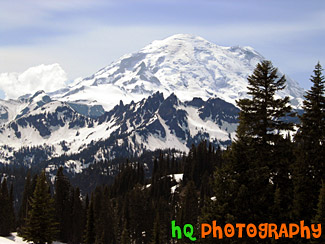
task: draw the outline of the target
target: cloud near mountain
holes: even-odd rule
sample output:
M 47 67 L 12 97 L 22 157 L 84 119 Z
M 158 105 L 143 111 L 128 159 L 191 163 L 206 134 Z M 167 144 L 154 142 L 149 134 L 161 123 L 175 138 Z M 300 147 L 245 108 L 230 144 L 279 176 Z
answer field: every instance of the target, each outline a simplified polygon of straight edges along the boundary
M 67 75 L 66 73 L 59 64 L 46 65 L 43 64 L 38 66 L 32 67 L 21 73 L 0 73 L 0 89 L 4 91 L 6 99 L 14 99 L 26 94 L 31 94 L 38 90 L 43 90 L 47 92 L 51 92 L 66 86 L 67 79 Z

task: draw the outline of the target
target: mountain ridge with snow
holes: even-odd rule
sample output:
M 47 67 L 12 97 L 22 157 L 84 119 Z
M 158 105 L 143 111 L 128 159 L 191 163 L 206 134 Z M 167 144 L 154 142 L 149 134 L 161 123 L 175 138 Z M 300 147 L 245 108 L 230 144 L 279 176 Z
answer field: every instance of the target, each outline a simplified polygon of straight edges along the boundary
M 118 60 L 100 70 L 91 76 L 80 80 L 68 88 L 52 94 L 53 98 L 63 101 L 73 101 L 82 100 L 88 103 L 102 105 L 106 111 L 111 109 L 120 100 L 126 103 L 137 101 L 158 91 L 162 92 L 167 96 L 174 92 L 182 101 L 190 100 L 194 97 L 199 97 L 206 99 L 213 97 L 218 97 L 235 105 L 236 100 L 247 97 L 247 77 L 251 75 L 257 64 L 266 59 L 251 47 L 227 47 L 219 46 L 200 37 L 186 34 L 178 34 L 162 40 L 154 41 L 137 52 L 124 55 Z M 289 96 L 294 107 L 299 107 L 302 103 L 304 91 L 294 80 L 287 77 L 287 87 L 278 94 L 282 97 Z M 279 71 L 278 76 L 284 75 Z

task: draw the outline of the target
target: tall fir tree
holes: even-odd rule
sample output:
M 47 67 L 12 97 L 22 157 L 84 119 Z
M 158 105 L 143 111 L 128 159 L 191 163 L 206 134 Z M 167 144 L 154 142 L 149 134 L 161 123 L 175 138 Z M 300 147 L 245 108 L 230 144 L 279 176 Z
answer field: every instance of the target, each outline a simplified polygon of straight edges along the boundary
M 84 243 L 87 244 L 94 244 L 95 242 L 96 236 L 94 212 L 94 198 L 93 193 L 91 197 L 90 203 L 87 214 L 87 221 L 85 229 L 84 239 Z
M 72 211 L 71 192 L 71 186 L 69 181 L 67 177 L 63 173 L 63 169 L 64 168 L 60 167 L 56 175 L 55 182 L 55 189 L 54 196 L 55 206 L 57 221 L 59 224 L 59 230 L 58 239 L 63 242 L 67 242 L 70 240 L 71 228 L 71 215 Z
M 248 77 L 248 93 L 252 98 L 242 99 L 236 102 L 240 108 L 239 121 L 239 125 L 237 129 L 237 139 L 232 145 L 230 149 L 225 155 L 226 161 L 222 167 L 216 170 L 213 185 L 216 201 L 211 201 L 204 210 L 202 221 L 206 221 L 217 220 L 220 224 L 233 223 L 261 223 L 271 219 L 272 208 L 274 202 L 279 203 L 280 199 L 274 200 L 274 194 L 276 186 L 282 189 L 280 182 L 287 182 L 284 180 L 279 181 L 277 186 L 274 185 L 274 176 L 278 175 L 280 167 L 288 167 L 288 165 L 277 165 L 278 154 L 282 149 L 277 146 L 279 141 L 283 140 L 282 131 L 292 129 L 293 125 L 282 118 L 291 113 L 291 107 L 289 104 L 289 97 L 281 98 L 276 98 L 276 93 L 284 89 L 286 80 L 284 76 L 278 78 L 278 71 L 273 66 L 270 61 L 263 61 L 257 65 L 252 75 Z M 213 242 L 213 240 L 204 240 L 206 243 Z M 251 239 L 251 243 L 259 242 Z M 284 174 L 286 178 L 289 178 L 288 174 Z M 246 241 L 241 240 L 240 244 Z
M 46 178 L 44 170 L 38 177 L 35 189 L 32 197 L 30 201 L 30 208 L 22 234 L 23 239 L 37 244 L 51 243 L 55 240 L 57 233 L 57 224 L 55 221 L 55 216 L 54 201 L 51 196 Z
M 276 92 L 283 90 L 286 86 L 286 82 L 285 75 L 279 78 L 277 68 L 274 68 L 270 61 L 264 61 L 258 64 L 252 75 L 248 77 L 248 95 L 251 95 L 251 99 L 240 99 L 237 103 L 241 110 L 239 116 L 239 125 L 237 131 L 237 136 L 241 139 L 244 137 L 248 137 L 259 144 L 264 146 L 276 141 L 281 135 L 278 133 L 282 130 L 291 130 L 294 124 L 284 121 L 282 118 L 289 114 L 292 109 L 289 104 L 289 97 L 279 98 L 275 97 Z
M 127 222 L 125 222 L 123 228 L 121 235 L 121 244 L 127 244 L 131 243 L 130 239 L 130 235 L 129 231 L 127 227 Z
M 77 189 L 74 191 L 73 199 L 72 218 L 71 217 L 72 221 L 71 231 L 72 229 L 71 238 L 71 242 L 72 244 L 76 244 L 81 243 L 82 239 L 82 235 L 84 227 L 84 212 L 81 199 L 80 198 L 80 192 L 79 188 L 75 188 Z
M 28 172 L 26 177 L 23 195 L 21 202 L 21 205 L 19 210 L 18 221 L 18 226 L 20 227 L 24 226 L 26 218 L 27 218 L 27 214 L 29 207 L 29 200 L 33 193 L 31 178 L 30 172 Z
M 11 231 L 14 231 L 16 228 L 17 227 L 16 222 L 16 217 L 14 207 L 15 200 L 13 184 L 12 182 L 10 186 L 9 199 L 9 218 L 8 220 L 10 224 Z
M 286 86 L 286 81 L 285 76 L 278 77 L 278 70 L 274 67 L 270 61 L 264 61 L 258 64 L 252 75 L 248 77 L 248 94 L 251 95 L 251 99 L 240 99 L 237 103 L 241 110 L 239 116 L 239 124 L 237 132 L 238 141 L 244 148 L 244 153 L 251 154 L 246 162 L 249 166 L 245 173 L 248 173 L 246 180 L 255 181 L 248 189 L 250 191 L 253 186 L 255 189 L 254 197 L 257 192 L 257 185 L 262 186 L 261 191 L 261 197 L 257 198 L 255 203 L 261 202 L 261 208 L 264 201 L 268 202 L 272 197 L 272 191 L 274 192 L 276 187 L 284 192 L 281 199 L 277 199 L 282 203 L 290 204 L 286 196 L 290 194 L 290 184 L 289 169 L 292 163 L 290 160 L 292 156 L 288 151 L 290 152 L 291 144 L 290 139 L 284 139 L 281 132 L 293 129 L 293 123 L 284 120 L 284 117 L 289 115 L 293 116 L 292 109 L 289 103 L 289 97 L 277 98 L 276 93 L 282 91 Z M 270 182 L 274 185 L 273 190 L 263 192 L 263 188 L 267 189 L 271 187 Z M 241 160 L 240 157 L 234 161 Z M 267 203 L 264 210 L 267 210 Z M 235 145 L 232 149 L 236 149 Z
M 163 238 L 161 234 L 160 222 L 159 213 L 158 213 L 154 221 L 153 228 L 153 233 L 152 242 L 151 240 L 150 244 L 160 244 L 164 243 L 163 240 Z
M 297 160 L 294 169 L 294 173 L 293 177 L 294 181 L 294 197 L 293 216 L 296 220 L 304 218 L 306 221 L 310 222 L 314 215 L 318 199 L 319 191 L 321 187 L 321 180 L 325 178 L 325 104 L 325 83 L 321 65 L 319 63 L 315 66 L 314 73 L 310 79 L 313 84 L 311 88 L 305 96 L 305 100 L 303 103 L 304 114 L 300 117 L 301 122 L 299 129 L 295 137 L 297 148 L 296 154 Z
M 14 223 L 13 202 L 9 194 L 6 177 L 4 178 L 1 185 L 0 190 L 0 236 L 9 236 L 11 231 L 13 230 L 14 224 Z
M 179 215 L 180 223 L 182 226 L 186 224 L 191 224 L 196 227 L 199 214 L 199 209 L 198 207 L 199 203 L 197 193 L 194 182 L 190 181 L 186 186 L 184 192 L 184 196 L 181 202 L 181 208 L 179 212 Z
M 300 139 L 302 144 L 303 143 L 306 145 L 307 149 L 314 149 L 313 153 L 315 154 L 316 149 L 321 149 L 320 146 L 324 145 L 325 139 L 325 79 L 322 73 L 323 69 L 319 62 L 315 67 L 314 71 L 314 75 L 312 75 L 310 80 L 313 84 L 311 88 L 307 93 L 303 102 L 304 114 L 300 117 L 301 121 L 297 135 L 297 139 Z

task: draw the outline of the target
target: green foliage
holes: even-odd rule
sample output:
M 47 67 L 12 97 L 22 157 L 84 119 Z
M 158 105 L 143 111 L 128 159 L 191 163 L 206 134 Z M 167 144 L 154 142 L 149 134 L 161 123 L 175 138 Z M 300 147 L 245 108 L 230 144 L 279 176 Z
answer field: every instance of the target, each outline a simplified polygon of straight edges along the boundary
M 190 181 L 186 186 L 184 190 L 184 196 L 181 201 L 181 207 L 179 213 L 180 224 L 182 225 L 187 224 L 191 224 L 195 227 L 198 223 L 197 224 L 199 214 L 199 210 L 198 205 L 199 207 L 197 191 L 196 189 L 193 181 Z
M 89 208 L 88 207 L 87 218 L 87 222 L 85 230 L 84 241 L 85 244 L 93 244 L 95 241 L 96 235 L 95 230 L 95 226 L 94 209 L 94 203 L 93 194 L 92 196 Z
M 315 214 L 315 207 L 317 203 L 322 180 L 325 179 L 325 150 L 324 146 L 325 140 L 325 89 L 324 78 L 321 65 L 318 63 L 315 67 L 314 74 L 311 78 L 313 85 L 306 95 L 303 107 L 305 112 L 300 118 L 301 122 L 300 126 L 295 138 L 297 146 L 296 153 L 297 160 L 294 166 L 294 172 L 293 176 L 294 182 L 294 194 L 293 217 L 298 220 L 302 215 L 309 223 Z
M 239 121 L 240 121 L 237 133 L 239 138 L 244 137 L 249 137 L 262 144 L 266 144 L 275 141 L 281 136 L 277 133 L 281 130 L 288 130 L 292 129 L 292 124 L 284 121 L 280 119 L 287 115 L 291 112 L 291 106 L 288 105 L 289 97 L 282 98 L 276 98 L 275 93 L 284 89 L 286 80 L 284 76 L 279 78 L 277 74 L 277 69 L 273 67 L 271 61 L 264 61 L 258 64 L 252 75 L 248 77 L 248 94 L 253 97 L 250 99 L 242 99 L 236 102 L 241 109 L 239 117 Z
M 84 212 L 82 202 L 80 198 L 80 191 L 77 187 L 75 191 L 74 189 L 73 199 L 73 203 L 71 221 L 71 227 L 70 225 L 71 233 L 71 243 L 76 244 L 81 243 L 82 239 L 82 235 L 84 227 L 84 221 L 83 223 L 84 215 L 83 217 Z
M 323 70 L 319 62 L 315 67 L 314 72 L 310 79 L 313 84 L 311 88 L 305 96 L 305 99 L 303 103 L 304 114 L 300 117 L 301 121 L 299 134 L 297 134 L 297 138 L 303 140 L 304 144 L 310 144 L 305 146 L 311 146 L 307 149 L 312 149 L 313 146 L 319 147 L 320 145 L 324 145 L 325 125 L 324 116 L 325 118 L 325 81 L 324 77 L 322 73 Z
M 163 241 L 163 237 L 161 236 L 161 232 L 160 221 L 159 214 L 158 214 L 155 219 L 154 223 L 153 234 L 153 239 L 151 243 L 152 244 L 161 244 L 165 243 Z
M 278 212 L 284 204 L 290 205 L 290 202 L 284 202 L 288 199 L 281 197 L 281 190 L 286 191 L 290 188 L 290 182 L 289 171 L 292 153 L 290 153 L 291 143 L 289 139 L 285 140 L 279 131 L 292 130 L 293 124 L 283 121 L 283 117 L 291 113 L 291 108 L 288 104 L 290 98 L 279 99 L 275 97 L 276 93 L 284 89 L 286 80 L 284 76 L 279 78 L 277 74 L 277 69 L 273 67 L 270 61 L 264 61 L 258 64 L 252 75 L 248 77 L 248 93 L 252 97 L 248 99 L 242 99 L 236 102 L 241 110 L 239 116 L 239 125 L 237 131 L 237 139 L 225 155 L 225 164 L 215 172 L 213 185 L 215 200 L 210 202 L 204 209 L 202 217 L 202 221 L 210 222 L 215 219 L 218 224 L 234 223 L 258 223 L 269 222 L 274 219 L 276 215 L 283 217 L 281 213 Z M 208 239 L 203 242 L 209 243 L 214 241 Z M 226 240 L 231 243 L 237 243 L 233 240 Z M 251 243 L 256 243 L 256 240 L 251 240 Z M 241 241 L 246 242 L 245 238 Z
M 31 174 L 28 172 L 25 183 L 23 195 L 18 217 L 19 217 L 18 222 L 19 226 L 24 226 L 25 224 L 25 219 L 27 218 L 27 214 L 29 207 L 29 200 L 31 197 L 33 193 L 34 189 L 32 189 Z
M 14 213 L 13 204 L 12 187 L 9 195 L 8 189 L 7 182 L 6 178 L 4 178 L 1 185 L 0 190 L 0 236 L 9 236 L 10 232 L 13 230 L 14 226 L 15 218 Z
M 25 240 L 34 242 L 36 244 L 48 243 L 52 243 L 55 239 L 57 232 L 57 224 L 55 221 L 55 215 L 54 202 L 49 192 L 49 186 L 46 180 L 45 172 L 43 171 L 38 177 L 35 189 L 32 197 L 30 201 L 30 210 L 27 217 L 25 225 L 23 229 L 22 236 Z
M 73 197 L 71 194 L 71 188 L 70 183 L 66 176 L 64 176 L 62 166 L 58 170 L 55 181 L 55 191 L 54 198 L 56 217 L 58 223 L 59 228 L 58 239 L 63 242 L 68 242 L 71 238 L 71 231 L 72 220 L 71 216 L 72 210 L 72 204 Z

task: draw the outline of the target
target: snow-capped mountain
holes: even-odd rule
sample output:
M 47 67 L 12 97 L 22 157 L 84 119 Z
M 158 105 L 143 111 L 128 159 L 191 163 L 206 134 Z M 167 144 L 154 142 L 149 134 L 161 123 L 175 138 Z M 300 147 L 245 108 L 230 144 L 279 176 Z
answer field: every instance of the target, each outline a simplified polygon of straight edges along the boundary
M 34 110 L 43 105 L 51 101 L 51 98 L 43 91 L 38 91 L 32 96 L 31 94 L 27 94 L 18 98 L 17 100 L 9 99 L 11 100 L 0 100 L 0 125 L 13 120 L 20 117 L 29 112 Z
M 212 43 L 200 37 L 182 34 L 178 34 L 163 40 L 153 42 L 138 52 L 126 55 L 110 65 L 100 70 L 93 75 L 77 82 L 68 88 L 52 93 L 53 97 L 62 101 L 77 101 L 89 104 L 100 104 L 108 111 L 120 100 L 126 103 L 139 100 L 158 91 L 168 96 L 173 92 L 182 101 L 190 100 L 194 97 L 199 97 L 206 99 L 213 97 L 218 97 L 234 105 L 237 99 L 247 97 L 247 76 L 251 75 L 257 64 L 266 58 L 250 47 L 223 47 Z M 304 90 L 292 79 L 287 76 L 287 88 L 277 95 L 284 96 L 289 96 L 294 107 L 300 105 L 303 99 Z M 279 76 L 283 75 L 279 70 Z
M 207 41 L 202 38 L 188 35 L 175 35 L 164 40 L 155 41 L 138 52 L 121 57 L 120 59 L 89 77 L 75 81 L 72 85 L 57 91 L 49 93 L 42 91 L 20 97 L 16 100 L 0 100 L 0 162 L 17 162 L 23 164 L 35 163 L 66 155 L 72 155 L 69 162 L 81 169 L 90 163 L 110 158 L 115 158 L 123 156 L 138 155 L 147 150 L 174 148 L 181 151 L 188 151 L 192 144 L 205 140 L 211 141 L 216 146 L 226 147 L 234 139 L 239 109 L 235 105 L 235 100 L 247 97 L 247 76 L 252 73 L 257 63 L 265 59 L 250 47 L 221 47 Z M 278 96 L 290 96 L 293 105 L 298 106 L 302 102 L 304 92 L 296 82 L 287 77 L 287 87 Z
M 43 105 L 51 102 L 53 100 L 43 91 L 37 91 L 34 95 L 28 94 L 20 97 L 16 100 L 11 99 L 9 100 L 0 100 L 0 125 L 22 117 L 22 116 L 35 110 L 34 114 L 38 112 L 38 108 L 42 107 L 42 110 L 46 109 L 43 107 Z M 67 102 L 67 104 L 77 112 L 87 117 L 93 118 L 97 118 L 105 112 L 102 106 L 98 105 L 88 105 L 83 103 L 73 102 Z
M 72 108 L 68 103 L 64 102 L 51 100 L 46 103 L 41 104 L 33 110 L 26 111 L 26 113 L 3 125 L 0 129 L 0 144 L 10 146 L 12 152 L 19 150 L 23 147 L 41 147 L 45 145 L 51 146 L 51 157 L 59 156 L 65 153 L 74 154 L 89 150 L 90 147 L 93 152 L 93 160 L 132 155 L 139 155 L 146 150 L 166 149 L 171 148 L 186 152 L 192 145 L 204 140 L 212 141 L 215 146 L 219 145 L 223 147 L 230 144 L 235 135 L 239 110 L 233 105 L 218 98 L 211 98 L 205 101 L 200 98 L 195 98 L 190 101 L 182 102 L 173 93 L 165 99 L 162 93 L 157 92 L 152 95 L 136 103 L 124 104 L 122 101 L 111 110 L 105 113 L 96 119 L 84 116 Z M 11 162 L 12 153 L 2 156 L 3 161 Z M 42 98 L 42 93 L 38 92 L 33 97 Z

